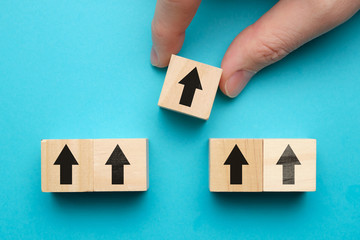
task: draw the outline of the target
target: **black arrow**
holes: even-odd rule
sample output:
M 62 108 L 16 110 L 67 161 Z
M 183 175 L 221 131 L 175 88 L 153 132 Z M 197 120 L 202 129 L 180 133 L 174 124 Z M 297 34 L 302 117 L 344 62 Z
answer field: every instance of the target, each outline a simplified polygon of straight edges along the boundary
M 295 184 L 294 169 L 296 164 L 297 165 L 301 165 L 301 164 L 297 157 L 290 146 L 288 144 L 285 150 L 282 155 L 278 161 L 276 165 L 283 165 L 283 184 Z
M 66 144 L 56 160 L 54 164 L 55 165 L 60 165 L 60 184 L 72 184 L 72 165 L 79 165 L 75 158 L 71 152 L 67 145 Z
M 190 107 L 192 103 L 193 99 L 196 89 L 202 90 L 202 88 L 200 80 L 196 66 L 192 71 L 185 76 L 179 83 L 179 84 L 183 84 L 184 86 L 181 98 L 179 104 L 184 105 Z
M 242 184 L 242 165 L 249 165 L 245 158 L 240 150 L 236 144 L 225 162 L 224 165 L 230 165 L 230 184 Z
M 124 184 L 124 165 L 130 165 L 130 164 L 126 157 L 119 146 L 118 144 L 115 148 L 105 165 L 112 165 L 112 184 Z

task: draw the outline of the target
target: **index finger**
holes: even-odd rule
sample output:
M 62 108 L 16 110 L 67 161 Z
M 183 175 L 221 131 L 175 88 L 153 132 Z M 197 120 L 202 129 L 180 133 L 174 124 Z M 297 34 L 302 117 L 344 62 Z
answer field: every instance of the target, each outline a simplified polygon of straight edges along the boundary
M 152 36 L 153 46 L 151 52 L 151 63 L 155 66 L 160 67 L 164 67 L 168 65 L 172 53 L 173 54 L 177 54 L 180 50 L 184 41 L 185 36 L 185 32 L 192 20 L 202 0 L 158 0 L 156 6 L 155 14 L 152 23 Z

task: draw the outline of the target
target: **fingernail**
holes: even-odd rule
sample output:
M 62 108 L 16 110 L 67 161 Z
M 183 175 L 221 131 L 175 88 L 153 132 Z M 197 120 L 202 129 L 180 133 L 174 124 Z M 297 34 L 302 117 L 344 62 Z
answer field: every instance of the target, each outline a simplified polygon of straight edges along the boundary
M 245 70 L 241 70 L 236 72 L 226 81 L 225 85 L 225 89 L 226 95 L 227 95 L 232 98 L 236 97 L 243 89 L 249 81 L 255 74 L 254 72 L 250 72 Z
M 151 59 L 151 64 L 154 66 L 158 66 L 158 56 L 154 48 L 155 47 L 152 47 L 151 52 L 151 57 L 150 61 Z

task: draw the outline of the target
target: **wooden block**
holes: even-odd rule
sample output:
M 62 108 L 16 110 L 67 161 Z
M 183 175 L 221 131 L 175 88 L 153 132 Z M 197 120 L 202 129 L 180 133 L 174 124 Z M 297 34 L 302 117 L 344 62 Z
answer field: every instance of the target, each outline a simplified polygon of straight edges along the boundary
M 174 55 L 172 55 L 167 72 L 162 90 L 158 104 L 161 107 L 176 111 L 206 120 L 209 118 L 210 114 L 218 87 L 220 79 L 222 73 L 222 69 Z
M 148 188 L 148 139 L 98 139 L 94 141 L 94 191 L 146 191 Z
M 215 192 L 259 192 L 263 190 L 263 161 L 262 163 L 263 155 L 263 141 L 260 139 L 210 139 L 209 168 L 210 191 Z
M 76 192 L 99 191 L 146 191 L 148 188 L 148 139 L 98 139 L 94 140 L 88 139 L 84 140 L 43 140 L 41 143 L 41 156 L 42 192 Z
M 42 192 L 80 192 L 93 191 L 93 140 L 43 140 L 41 143 L 41 164 L 42 186 Z
M 264 139 L 264 191 L 316 191 L 316 139 Z

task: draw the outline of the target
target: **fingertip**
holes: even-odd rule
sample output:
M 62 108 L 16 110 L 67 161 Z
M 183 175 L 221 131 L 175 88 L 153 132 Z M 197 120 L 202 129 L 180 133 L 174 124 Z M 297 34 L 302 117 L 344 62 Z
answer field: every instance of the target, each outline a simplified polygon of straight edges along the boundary
M 150 61 L 151 59 L 151 64 L 156 67 L 158 67 L 159 63 L 158 60 L 158 56 L 154 48 L 155 47 L 152 47 L 151 52 Z
M 178 0 L 174 1 L 164 0 L 158 0 L 156 5 L 155 14 L 151 25 L 152 39 L 153 45 L 150 58 L 151 64 L 157 67 L 164 67 L 168 66 L 172 54 L 177 54 L 181 49 L 185 36 L 185 32 L 196 12 L 201 0 Z
M 255 74 L 256 73 L 244 70 L 239 70 L 235 72 L 228 78 L 226 79 L 221 79 L 220 86 L 221 91 L 226 95 L 231 98 L 234 98 L 240 94 L 240 93 Z
M 170 61 L 170 59 L 171 55 L 163 57 L 159 57 L 158 51 L 153 47 L 152 47 L 150 56 L 151 64 L 155 67 L 162 68 L 167 67 Z

